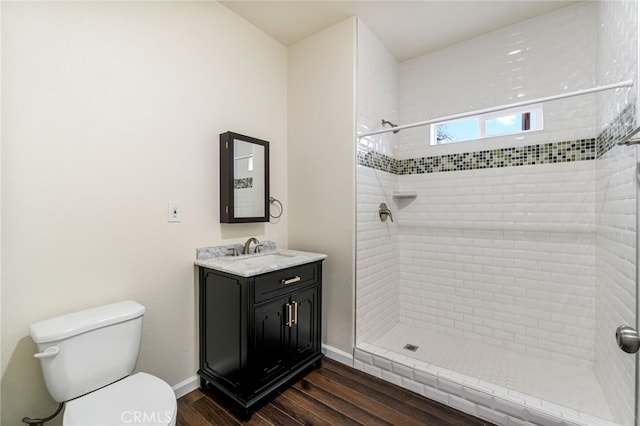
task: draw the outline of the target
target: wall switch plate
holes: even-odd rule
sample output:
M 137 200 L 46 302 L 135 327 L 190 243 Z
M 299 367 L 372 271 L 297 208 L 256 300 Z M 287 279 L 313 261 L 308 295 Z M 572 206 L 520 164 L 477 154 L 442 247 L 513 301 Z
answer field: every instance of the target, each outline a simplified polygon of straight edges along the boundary
M 181 222 L 182 218 L 182 211 L 181 204 L 178 202 L 172 202 L 168 203 L 168 222 Z

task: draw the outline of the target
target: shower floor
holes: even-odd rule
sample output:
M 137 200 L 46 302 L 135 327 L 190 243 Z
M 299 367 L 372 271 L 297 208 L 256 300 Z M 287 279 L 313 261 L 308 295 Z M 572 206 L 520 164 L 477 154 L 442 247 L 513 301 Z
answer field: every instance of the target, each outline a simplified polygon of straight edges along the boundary
M 565 364 L 503 349 L 476 342 L 441 334 L 406 324 L 399 324 L 372 345 L 386 350 L 510 389 L 604 419 L 613 420 L 602 389 L 592 369 Z M 403 348 L 408 343 L 420 347 L 414 352 Z

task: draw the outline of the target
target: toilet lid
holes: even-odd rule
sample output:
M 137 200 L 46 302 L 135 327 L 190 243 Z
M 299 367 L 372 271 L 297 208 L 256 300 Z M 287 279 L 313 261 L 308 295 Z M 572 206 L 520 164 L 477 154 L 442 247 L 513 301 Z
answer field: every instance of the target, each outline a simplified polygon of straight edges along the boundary
M 165 426 L 174 424 L 177 406 L 175 394 L 169 385 L 157 377 L 144 373 L 137 373 L 96 391 L 66 403 L 63 421 L 64 426 L 106 426 L 125 425 L 148 426 Z

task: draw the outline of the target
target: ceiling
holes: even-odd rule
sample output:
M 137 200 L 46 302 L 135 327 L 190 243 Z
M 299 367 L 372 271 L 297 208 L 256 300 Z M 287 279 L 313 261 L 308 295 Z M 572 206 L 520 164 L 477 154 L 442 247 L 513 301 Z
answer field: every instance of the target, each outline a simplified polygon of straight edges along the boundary
M 577 3 L 577 1 L 551 0 L 528 1 L 524 0 L 500 0 L 496 1 L 480 0 L 429 0 L 395 1 L 374 0 L 366 1 L 340 1 L 330 0 L 316 1 L 226 0 L 221 3 L 284 45 L 289 46 L 301 40 L 351 16 L 359 16 L 367 26 L 400 62 L 467 40 L 503 27 Z

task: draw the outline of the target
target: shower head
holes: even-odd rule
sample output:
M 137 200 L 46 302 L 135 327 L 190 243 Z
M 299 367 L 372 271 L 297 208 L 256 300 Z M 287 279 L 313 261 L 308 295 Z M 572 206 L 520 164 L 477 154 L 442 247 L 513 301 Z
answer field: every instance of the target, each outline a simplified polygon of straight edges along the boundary
M 383 126 L 387 125 L 393 128 L 398 127 L 398 125 L 391 122 L 387 120 L 383 119 L 382 119 L 381 123 Z M 396 134 L 401 130 L 394 130 L 393 133 Z

